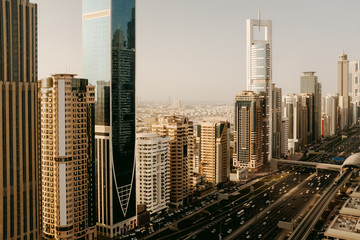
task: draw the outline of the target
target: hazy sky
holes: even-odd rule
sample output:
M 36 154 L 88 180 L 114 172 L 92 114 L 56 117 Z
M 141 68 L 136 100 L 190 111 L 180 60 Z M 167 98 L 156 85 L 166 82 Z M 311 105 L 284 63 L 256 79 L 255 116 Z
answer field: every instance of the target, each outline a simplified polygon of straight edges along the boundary
M 337 59 L 343 48 L 350 61 L 360 59 L 360 13 L 360 1 L 356 0 L 296 0 L 178 0 L 136 0 L 136 44 L 137 97 L 142 100 L 161 101 L 179 99 L 185 102 L 191 101 L 202 102 L 233 102 L 235 95 L 246 88 L 246 34 L 245 21 L 249 18 L 257 18 L 258 8 L 261 12 L 261 18 L 272 20 L 273 28 L 273 82 L 283 89 L 283 94 L 300 91 L 299 79 L 303 71 L 316 71 L 323 86 L 323 94 L 336 92 L 337 70 Z M 39 79 L 54 73 L 68 72 L 82 74 L 81 37 L 81 0 L 34 0 L 38 5 L 38 19 Z

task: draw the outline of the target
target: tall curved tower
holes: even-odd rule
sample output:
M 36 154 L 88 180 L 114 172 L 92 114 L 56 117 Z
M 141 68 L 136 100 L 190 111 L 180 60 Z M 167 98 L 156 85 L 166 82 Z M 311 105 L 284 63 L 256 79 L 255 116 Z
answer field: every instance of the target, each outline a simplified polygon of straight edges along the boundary
M 96 110 L 95 141 L 97 169 L 97 198 L 98 216 L 97 227 L 99 237 L 113 238 L 136 226 L 135 156 L 135 79 L 135 0 L 83 0 L 83 76 L 89 79 L 89 83 L 96 86 Z

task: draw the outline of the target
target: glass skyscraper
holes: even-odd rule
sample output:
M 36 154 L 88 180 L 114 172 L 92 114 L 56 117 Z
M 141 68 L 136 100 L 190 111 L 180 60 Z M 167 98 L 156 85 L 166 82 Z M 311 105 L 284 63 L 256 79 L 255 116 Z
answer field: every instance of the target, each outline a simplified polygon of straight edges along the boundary
M 95 139 L 97 170 L 97 183 L 98 229 L 99 237 L 113 238 L 128 230 L 136 225 L 135 160 L 134 156 L 135 148 L 135 26 L 135 0 L 83 0 L 83 76 L 88 79 L 91 84 L 96 86 Z

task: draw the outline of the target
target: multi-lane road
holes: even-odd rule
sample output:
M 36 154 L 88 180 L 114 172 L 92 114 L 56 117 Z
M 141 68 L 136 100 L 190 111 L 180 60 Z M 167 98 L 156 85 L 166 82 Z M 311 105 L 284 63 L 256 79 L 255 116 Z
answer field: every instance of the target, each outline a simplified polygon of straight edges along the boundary
M 342 185 L 347 182 L 353 171 L 352 169 L 348 169 L 343 173 L 341 174 L 337 180 L 337 181 L 336 185 L 335 182 L 330 188 L 321 198 L 306 216 L 303 220 L 291 235 L 288 240 L 306 240 L 307 237 L 310 233 L 316 222 L 323 212 L 328 204 L 334 196 L 335 194 Z

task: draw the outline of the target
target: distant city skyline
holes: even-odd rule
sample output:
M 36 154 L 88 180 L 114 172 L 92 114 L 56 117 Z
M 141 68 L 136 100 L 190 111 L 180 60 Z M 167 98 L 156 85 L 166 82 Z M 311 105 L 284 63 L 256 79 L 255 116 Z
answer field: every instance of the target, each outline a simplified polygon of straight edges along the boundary
M 165 101 L 179 99 L 184 103 L 193 102 L 232 103 L 234 96 L 246 88 L 246 19 L 256 19 L 260 8 L 262 19 L 273 21 L 273 82 L 282 89 L 283 95 L 300 92 L 300 77 L 304 71 L 316 71 L 320 81 L 323 85 L 323 95 L 337 92 L 337 60 L 343 49 L 351 62 L 360 58 L 360 49 L 357 45 L 357 41 L 360 37 L 360 31 L 356 31 L 352 24 L 360 20 L 356 11 L 360 6 L 360 2 L 354 0 L 348 1 L 346 5 L 336 1 L 301 1 L 297 2 L 256 0 L 246 3 L 234 0 L 221 1 L 209 0 L 189 1 L 137 0 L 137 98 L 143 101 Z M 44 78 L 53 73 L 75 73 L 82 77 L 81 28 L 81 1 L 32 0 L 38 4 L 39 42 L 39 79 Z

